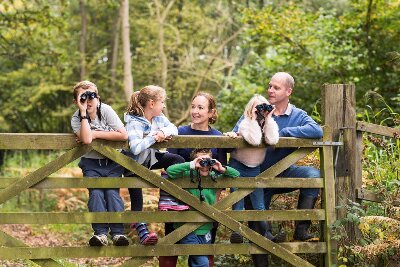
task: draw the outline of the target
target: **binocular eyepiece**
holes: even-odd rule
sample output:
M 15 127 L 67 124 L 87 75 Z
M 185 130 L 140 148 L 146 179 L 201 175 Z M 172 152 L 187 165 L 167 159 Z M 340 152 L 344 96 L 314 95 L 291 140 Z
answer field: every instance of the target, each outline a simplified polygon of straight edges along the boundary
M 80 96 L 80 102 L 83 103 L 87 100 L 87 99 L 92 100 L 95 98 L 97 98 L 97 93 L 95 92 L 87 91 L 83 93 Z
M 275 108 L 272 105 L 264 103 L 257 105 L 256 108 L 258 112 L 261 112 L 266 111 L 270 112 Z
M 216 164 L 216 160 L 214 159 L 207 158 L 205 159 L 200 160 L 200 163 L 199 161 L 200 166 L 204 167 L 208 166 L 212 166 Z

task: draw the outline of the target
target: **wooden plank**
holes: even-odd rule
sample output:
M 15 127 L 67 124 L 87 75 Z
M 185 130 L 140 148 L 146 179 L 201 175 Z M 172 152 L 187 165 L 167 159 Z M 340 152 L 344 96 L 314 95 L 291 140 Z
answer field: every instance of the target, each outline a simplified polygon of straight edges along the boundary
M 0 231 L 0 248 L 1 246 L 8 247 L 28 247 L 25 243 L 13 237 L 2 231 Z M 51 267 L 62 267 L 64 266 L 56 261 L 56 260 L 49 258 L 45 259 L 39 259 L 31 260 L 33 261 L 28 260 L 29 263 L 34 263 L 40 266 Z
M 325 266 L 332 267 L 336 263 L 337 255 L 337 247 L 336 242 L 332 239 L 332 235 L 330 226 L 333 224 L 336 219 L 335 200 L 335 182 L 333 162 L 333 148 L 329 146 L 324 146 L 326 147 L 321 148 L 321 168 L 325 183 L 324 190 L 323 188 L 321 197 L 322 201 L 322 206 L 325 210 L 326 214 L 325 220 L 322 224 L 323 237 L 326 242 L 328 255 L 324 257 L 325 262 Z M 332 134 L 329 127 L 324 127 L 324 141 L 331 141 Z
M 179 241 L 185 236 L 193 231 L 202 225 L 202 223 L 186 223 L 163 238 L 159 239 L 158 244 L 173 244 Z M 234 202 L 232 200 L 232 196 L 228 194 L 228 196 L 224 198 L 215 204 L 214 207 L 221 210 L 226 210 L 227 208 L 231 207 Z M 141 257 L 141 258 L 136 257 L 129 260 L 124 263 L 119 267 L 139 266 L 145 263 L 150 258 L 145 258 Z M 241 190 L 240 194 L 243 194 L 243 197 L 252 191 Z
M 32 212 L 0 212 L 0 224 L 82 224 L 108 222 L 109 223 L 130 223 L 134 221 L 138 221 L 150 223 L 151 222 L 210 222 L 215 221 L 197 211 L 167 211 L 148 211 L 136 212 L 126 211 L 124 212 Z M 312 210 L 265 210 L 261 211 L 257 210 L 235 211 L 224 211 L 225 214 L 239 221 L 247 221 L 250 217 L 252 221 L 259 221 L 264 220 L 271 221 L 294 220 L 325 220 L 325 210 L 314 209 Z
M 117 247 L 113 246 L 103 247 L 21 247 L 18 248 L 6 247 L 0 247 L 0 259 L 5 260 L 30 259 L 42 259 L 50 256 L 56 258 L 86 258 L 109 257 L 148 257 L 178 255 L 216 255 L 239 254 L 261 254 L 266 252 L 254 244 L 222 244 L 200 245 L 188 245 L 178 244 L 176 245 L 158 245 L 149 247 L 141 245 L 132 245 L 125 247 Z M 308 243 L 304 242 L 293 242 L 291 243 L 281 243 L 281 246 L 293 253 L 326 253 L 326 247 L 323 242 Z
M 292 165 L 296 163 L 299 160 L 303 158 L 314 151 L 316 149 L 314 148 L 300 148 L 295 151 L 266 170 L 257 176 L 258 177 L 266 176 L 269 177 L 274 177 L 282 172 Z M 280 179 L 280 181 L 286 180 L 284 179 Z
M 44 179 L 44 178 L 57 171 L 64 166 L 85 154 L 87 152 L 91 150 L 91 146 L 79 146 L 68 151 L 56 159 L 26 176 L 18 180 L 1 191 L 0 192 L 0 204 L 1 204 L 20 193 L 24 190 L 30 187 Z
M 207 136 L 189 135 L 184 136 L 174 136 L 171 141 L 161 143 L 157 143 L 152 146 L 155 148 L 164 148 L 168 147 L 173 148 L 202 148 L 206 147 L 221 148 L 244 148 L 253 147 L 246 142 L 242 137 L 234 138 L 227 137 L 223 136 Z M 303 139 L 287 137 L 282 137 L 284 138 L 280 138 L 278 144 L 274 145 L 274 147 L 314 147 L 313 142 L 318 141 L 317 139 Z M 264 143 L 257 147 L 265 147 L 268 146 Z
M 375 193 L 369 190 L 362 188 L 358 188 L 356 189 L 357 197 L 359 200 L 363 200 L 375 202 L 380 203 L 384 202 L 385 200 L 382 194 Z M 396 206 L 400 206 L 400 199 L 395 199 L 394 201 L 393 199 L 392 205 Z
M 48 177 L 30 188 L 41 189 L 77 188 L 111 188 L 115 187 L 120 188 L 156 188 L 155 186 L 137 177 L 111 178 L 107 177 L 91 178 L 86 177 L 82 178 L 68 177 Z M 240 179 L 222 178 L 219 179 L 215 182 L 208 178 L 202 179 L 202 184 L 204 188 L 226 188 L 230 187 L 245 188 L 323 188 L 323 178 L 290 178 L 286 179 L 266 178 L 259 177 L 255 178 L 250 178 L 240 177 Z M 193 183 L 188 180 L 171 180 L 171 182 L 182 188 L 197 188 L 197 183 Z M 21 178 L 14 177 L 12 178 L 0 177 L 0 189 L 4 188 Z
M 203 202 L 201 202 L 195 197 L 188 192 L 178 187 L 172 183 L 151 172 L 146 168 L 137 163 L 130 158 L 123 155 L 110 148 L 94 145 L 93 148 L 100 153 L 117 162 L 122 166 L 130 170 L 149 182 L 157 186 L 161 189 L 180 199 L 189 205 L 212 219 L 217 221 L 232 230 L 238 232 L 243 236 L 259 246 L 265 249 L 269 252 L 296 266 L 302 265 L 303 266 L 313 266 L 312 264 L 297 256 L 281 246 L 271 241 L 260 235 L 241 223 L 226 215 L 221 211 Z
M 389 137 L 399 139 L 400 137 L 400 129 L 383 126 L 361 121 L 357 121 L 357 130 L 360 131 Z
M 48 150 L 48 149 L 63 150 L 71 149 L 77 146 L 74 134 L 48 133 L 0 133 L 0 150 L 17 150 L 21 149 Z M 205 147 L 226 148 L 237 148 L 252 147 L 241 137 L 233 139 L 233 138 L 222 136 L 174 136 L 169 142 L 156 143 L 151 147 L 158 148 L 186 148 L 190 147 L 199 148 Z M 315 139 L 302 139 L 287 137 L 282 137 L 274 147 L 314 147 L 313 142 L 319 140 Z M 114 148 L 129 148 L 127 142 L 123 142 L 102 140 L 94 140 L 91 144 L 108 146 Z M 264 147 L 267 145 L 264 144 L 259 147 Z
M 71 149 L 77 146 L 75 139 L 75 134 L 47 133 L 0 133 L 0 150 L 3 149 L 17 150 L 20 149 Z
M 357 172 L 356 170 L 357 162 L 356 156 L 357 150 L 356 133 L 355 89 L 354 85 L 342 85 L 339 92 L 343 94 L 343 104 L 340 105 L 341 110 L 339 123 L 338 130 L 340 134 L 337 138 L 341 138 L 344 144 L 335 152 L 336 148 L 334 148 L 335 164 L 335 170 L 336 206 L 344 206 L 348 204 L 348 200 L 355 201 L 356 197 L 355 193 Z M 353 223 L 346 223 L 344 226 L 349 240 L 354 243 L 359 239 L 359 231 L 357 226 Z M 338 218 L 345 218 L 347 215 L 347 209 L 337 209 L 336 212 Z M 337 130 L 330 128 L 336 133 Z M 339 119 L 338 115 L 335 119 Z M 339 139 L 335 139 L 336 142 Z

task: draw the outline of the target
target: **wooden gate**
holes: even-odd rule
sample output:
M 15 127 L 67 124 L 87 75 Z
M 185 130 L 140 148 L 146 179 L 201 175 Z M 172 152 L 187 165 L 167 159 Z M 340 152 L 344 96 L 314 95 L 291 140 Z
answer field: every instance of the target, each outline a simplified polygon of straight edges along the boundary
M 113 142 L 97 140 L 90 145 L 76 145 L 73 134 L 0 134 L 0 149 L 5 150 L 27 149 L 34 150 L 50 149 L 67 151 L 56 159 L 22 178 L 4 177 L 0 181 L 0 204 L 30 188 L 112 188 L 157 187 L 167 192 L 191 206 L 193 211 L 172 212 L 174 211 L 96 213 L 80 212 L 0 212 L 0 224 L 86 224 L 95 222 L 130 223 L 135 221 L 152 222 L 183 222 L 187 223 L 161 239 L 156 246 L 131 245 L 127 247 L 28 247 L 21 241 L 0 231 L 0 258 L 9 260 L 22 259 L 30 260 L 42 266 L 63 266 L 54 259 L 65 258 L 122 257 L 133 257 L 121 266 L 139 266 L 147 261 L 148 257 L 172 255 L 236 254 L 257 254 L 269 252 L 295 266 L 314 266 L 295 254 L 300 253 L 320 253 L 324 259 L 324 266 L 332 266 L 335 258 L 335 245 L 331 239 L 329 227 L 335 220 L 335 198 L 332 143 L 328 127 L 324 127 L 324 140 L 281 138 L 276 147 L 295 147 L 296 151 L 255 178 L 220 179 L 216 182 L 205 180 L 202 187 L 217 188 L 235 187 L 240 188 L 212 206 L 206 204 L 183 189 L 197 187 L 188 180 L 167 180 L 118 152 L 115 148 L 128 148 L 125 142 Z M 234 211 L 228 210 L 233 204 L 257 188 L 321 188 L 322 208 L 310 210 L 264 211 Z M 276 244 L 255 232 L 241 222 L 245 221 L 304 220 L 308 219 L 321 221 L 321 243 L 293 242 Z M 93 149 L 135 173 L 139 178 L 75 178 L 47 177 L 58 170 Z M 204 223 L 216 221 L 247 238 L 252 243 L 246 244 L 181 245 L 173 244 Z M 171 142 L 154 145 L 160 147 L 188 148 L 215 147 L 230 148 L 250 147 L 241 139 L 234 139 L 218 136 L 175 136 Z M 321 160 L 321 178 L 306 178 L 276 179 L 275 176 L 318 148 Z

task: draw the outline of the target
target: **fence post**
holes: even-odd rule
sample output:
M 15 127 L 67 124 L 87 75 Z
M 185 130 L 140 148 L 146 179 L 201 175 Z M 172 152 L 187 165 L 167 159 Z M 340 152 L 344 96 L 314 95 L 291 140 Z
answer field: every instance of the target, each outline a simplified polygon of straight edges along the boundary
M 355 93 L 355 86 L 344 84 L 327 84 L 323 86 L 322 95 L 321 108 L 323 124 L 329 126 L 332 130 L 332 139 L 335 141 L 342 141 L 344 145 L 334 149 L 335 180 L 336 200 L 336 205 L 346 205 L 349 200 L 356 202 L 356 189 L 361 188 L 362 182 L 360 170 L 361 162 L 359 151 L 360 142 L 356 142 L 357 138 L 356 133 L 356 113 L 355 108 L 356 104 Z M 357 226 L 349 223 L 345 227 L 347 235 L 350 242 L 355 242 L 359 234 Z M 346 209 L 339 209 L 337 212 L 337 220 L 346 217 Z

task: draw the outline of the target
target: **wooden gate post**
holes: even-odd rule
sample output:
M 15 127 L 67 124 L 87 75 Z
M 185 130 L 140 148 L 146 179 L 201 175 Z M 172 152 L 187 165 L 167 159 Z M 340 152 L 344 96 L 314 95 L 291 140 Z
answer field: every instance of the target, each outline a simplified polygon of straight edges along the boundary
M 355 108 L 356 104 L 355 93 L 355 86 L 344 84 L 327 84 L 323 86 L 322 93 L 321 109 L 323 124 L 329 126 L 332 130 L 332 139 L 335 141 L 342 141 L 345 145 L 334 148 L 335 181 L 336 199 L 336 205 L 347 205 L 349 200 L 356 202 L 356 189 L 361 188 L 362 184 L 361 174 L 359 170 L 361 165 L 360 150 L 360 142 L 356 142 L 357 138 L 356 131 L 356 113 Z M 357 226 L 353 224 L 347 224 L 345 227 L 347 233 L 348 239 L 352 242 L 356 241 L 359 234 Z M 345 218 L 347 212 L 344 208 L 337 210 L 337 219 Z

